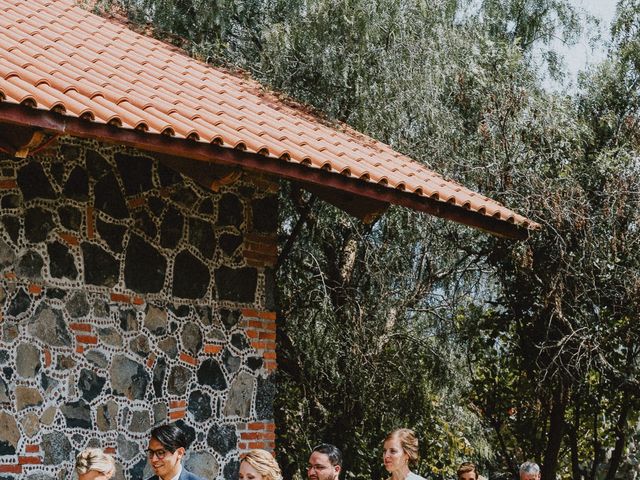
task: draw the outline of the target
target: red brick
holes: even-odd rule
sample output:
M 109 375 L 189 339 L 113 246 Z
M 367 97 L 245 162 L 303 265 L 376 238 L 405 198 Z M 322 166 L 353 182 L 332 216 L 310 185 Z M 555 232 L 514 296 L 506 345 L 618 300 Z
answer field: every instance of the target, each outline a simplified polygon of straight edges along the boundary
M 266 361 L 264 366 L 267 371 L 271 372 L 276 370 L 277 368 L 277 363 L 274 361 Z
M 0 180 L 0 189 L 6 190 L 7 189 L 13 189 L 17 188 L 17 184 L 16 180 L 12 179 L 2 179 L 4 180 Z
M 266 348 L 264 342 L 258 341 L 252 341 L 251 344 L 253 348 L 258 350 Z
M 111 300 L 116 302 L 129 303 L 130 303 L 130 298 L 128 295 L 112 292 L 111 295 Z
M 275 340 L 276 338 L 276 334 L 272 332 L 259 332 L 259 337 L 260 339 L 264 339 Z
M 152 354 L 148 359 L 147 358 L 146 364 L 148 368 L 152 368 L 155 362 L 155 355 Z
M 11 280 L 15 280 L 17 277 L 15 273 L 13 272 L 5 272 L 4 274 L 5 278 Z
M 35 284 L 30 284 L 28 288 L 29 293 L 36 295 L 38 295 L 42 293 L 42 286 Z
M 255 330 L 247 330 L 246 333 L 247 337 L 251 338 L 255 338 L 255 339 L 259 338 L 259 336 L 261 332 L 259 332 Z
M 186 414 L 186 411 L 184 410 L 176 410 L 178 411 L 173 411 L 169 412 L 169 418 L 172 420 L 176 420 L 184 418 Z
M 45 367 L 49 367 L 50 366 L 52 362 L 52 358 L 51 353 L 48 349 L 45 349 L 43 350 L 45 362 Z
M 266 359 L 271 360 L 275 360 L 277 359 L 277 355 L 276 352 L 270 351 L 265 351 L 263 354 L 263 358 Z
M 275 432 L 275 423 L 266 423 L 265 425 L 267 430 L 271 432 Z
M 70 328 L 75 331 L 89 332 L 92 330 L 92 326 L 89 324 L 83 323 L 73 322 L 69 324 Z
M 76 353 L 82 354 L 83 352 L 84 354 L 84 346 L 82 345 L 77 345 L 76 348 Z
M 222 351 L 223 347 L 220 345 L 210 344 L 208 344 L 204 346 L 204 350 L 205 354 L 216 354 Z
M 261 438 L 260 433 L 258 432 L 242 432 L 241 435 L 241 439 L 244 440 L 256 440 Z
M 184 400 L 172 400 L 174 401 L 170 401 L 170 407 L 171 409 L 182 408 L 186 407 L 186 401 Z
M 16 473 L 21 474 L 22 472 L 22 466 L 18 464 L 0 464 L 0 472 L 5 473 Z
M 105 449 L 104 447 L 104 452 L 110 454 L 115 454 L 116 452 L 116 448 L 114 447 L 106 447 Z
M 267 448 L 267 443 L 260 441 L 256 441 L 254 442 L 249 442 L 249 444 L 248 445 L 250 449 L 263 449 Z
M 246 450 L 247 448 L 247 444 L 243 442 L 239 442 L 241 443 L 238 443 L 238 448 L 241 450 Z
M 144 299 L 141 297 L 137 296 L 133 298 L 132 303 L 137 306 L 145 304 L 144 303 Z
M 253 423 L 249 423 L 248 426 L 249 430 L 263 430 L 265 427 L 265 423 L 259 422 L 251 422 Z
M 258 320 L 250 320 L 246 322 L 246 324 L 248 327 L 261 329 L 263 325 L 263 322 Z
M 275 440 L 275 433 L 273 432 L 265 432 L 262 434 L 262 438 L 266 440 Z
M 25 445 L 25 452 L 30 453 L 36 453 L 40 451 L 40 446 L 37 444 L 29 444 Z
M 146 202 L 145 198 L 143 197 L 139 198 L 130 199 L 128 203 L 130 208 L 136 208 L 141 206 L 145 204 Z
M 98 341 L 97 337 L 93 335 L 76 335 L 76 340 L 81 343 L 93 345 L 97 345 Z
M 197 359 L 187 353 L 181 352 L 179 358 L 183 361 L 192 365 L 196 366 L 198 363 Z
M 18 460 L 21 465 L 34 464 L 41 464 L 41 459 L 37 456 L 20 456 L 19 455 Z
M 71 246 L 75 246 L 79 245 L 79 241 L 77 237 L 74 235 L 70 233 L 64 232 L 62 232 L 58 234 L 61 239 L 66 243 Z

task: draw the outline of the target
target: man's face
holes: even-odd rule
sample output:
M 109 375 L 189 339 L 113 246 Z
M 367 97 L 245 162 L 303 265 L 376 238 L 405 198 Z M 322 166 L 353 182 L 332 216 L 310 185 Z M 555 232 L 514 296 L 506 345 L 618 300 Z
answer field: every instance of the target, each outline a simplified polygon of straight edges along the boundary
M 531 473 L 522 473 L 521 471 L 520 476 L 520 480 L 540 480 L 540 473 L 535 474 Z
M 165 448 L 157 439 L 153 438 L 149 441 L 147 453 L 148 460 L 156 475 L 157 475 L 164 480 L 169 480 L 175 476 L 179 469 L 181 460 L 185 452 L 185 449 L 181 447 L 172 453 Z
M 339 475 L 340 469 L 340 465 L 332 465 L 327 455 L 319 452 L 313 452 L 309 459 L 307 473 L 309 480 L 337 480 Z
M 461 473 L 458 478 L 458 480 L 477 480 L 477 478 L 475 472 L 471 472 L 473 471 L 469 472 Z

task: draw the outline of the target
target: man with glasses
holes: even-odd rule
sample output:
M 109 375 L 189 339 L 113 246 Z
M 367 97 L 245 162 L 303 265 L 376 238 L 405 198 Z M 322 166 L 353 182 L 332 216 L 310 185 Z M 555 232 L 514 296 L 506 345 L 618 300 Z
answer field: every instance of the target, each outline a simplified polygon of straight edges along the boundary
M 307 475 L 309 480 L 338 480 L 342 465 L 342 454 L 340 450 L 333 445 L 324 443 L 315 447 L 312 452 L 308 462 Z
M 151 436 L 147 450 L 147 457 L 150 464 L 156 475 L 152 476 L 149 480 L 203 480 L 183 468 L 181 463 L 188 446 L 188 440 L 183 430 L 174 424 L 168 424 L 154 428 L 151 432 Z

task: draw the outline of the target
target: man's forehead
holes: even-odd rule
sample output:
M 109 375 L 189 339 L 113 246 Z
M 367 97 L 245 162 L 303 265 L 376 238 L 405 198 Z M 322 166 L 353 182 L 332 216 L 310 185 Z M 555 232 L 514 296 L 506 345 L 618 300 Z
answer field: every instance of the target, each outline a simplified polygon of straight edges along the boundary
M 330 461 L 328 455 L 317 451 L 312 453 L 309 459 L 309 463 L 316 464 L 316 463 L 325 464 L 330 464 Z

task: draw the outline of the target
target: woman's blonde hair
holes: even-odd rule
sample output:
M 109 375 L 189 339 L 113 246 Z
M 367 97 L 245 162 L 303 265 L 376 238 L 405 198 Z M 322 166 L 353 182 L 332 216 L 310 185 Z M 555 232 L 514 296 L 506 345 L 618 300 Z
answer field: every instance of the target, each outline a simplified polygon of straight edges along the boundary
M 281 480 L 282 476 L 280 468 L 278 464 L 271 453 L 265 450 L 259 449 L 254 449 L 241 456 L 241 461 L 245 461 L 261 475 L 263 476 L 263 480 Z
M 79 475 L 88 473 L 90 471 L 97 471 L 105 474 L 115 469 L 115 462 L 112 456 L 106 453 L 101 448 L 87 448 L 78 454 L 76 458 L 76 470 Z
M 418 461 L 419 457 L 418 440 L 413 430 L 405 428 L 399 428 L 389 433 L 385 439 L 385 442 L 393 438 L 397 438 L 403 450 L 409 456 L 409 463 L 414 464 Z

